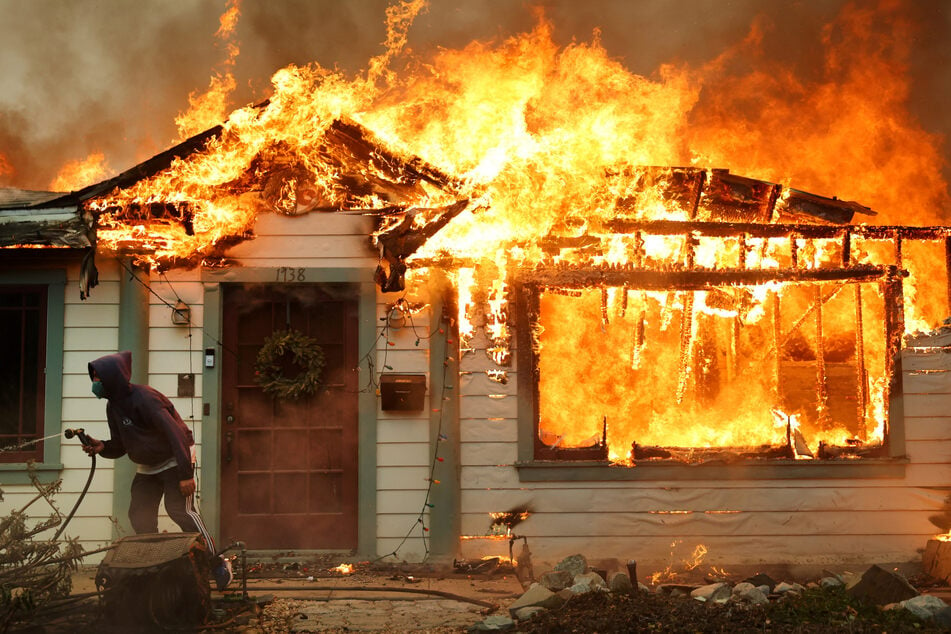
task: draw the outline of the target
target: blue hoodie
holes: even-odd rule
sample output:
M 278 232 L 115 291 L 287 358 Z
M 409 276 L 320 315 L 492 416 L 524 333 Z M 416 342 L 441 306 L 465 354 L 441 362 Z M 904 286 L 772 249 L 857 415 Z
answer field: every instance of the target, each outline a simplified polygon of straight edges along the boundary
M 135 464 L 154 465 L 167 461 L 170 457 L 175 456 L 179 480 L 188 480 L 194 476 L 190 447 L 194 444 L 192 433 L 179 416 L 171 402 L 162 393 L 149 386 L 130 383 L 132 356 L 130 350 L 100 357 L 88 364 L 90 378 L 96 373 L 103 385 L 108 402 L 106 410 L 111 438 L 105 442 L 101 455 L 106 458 L 118 458 L 126 454 Z

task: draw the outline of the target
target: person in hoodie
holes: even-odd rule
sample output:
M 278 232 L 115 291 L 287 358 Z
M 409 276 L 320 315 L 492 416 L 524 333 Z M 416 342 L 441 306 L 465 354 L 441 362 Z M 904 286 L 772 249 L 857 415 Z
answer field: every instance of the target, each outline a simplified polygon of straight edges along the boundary
M 106 412 L 111 439 L 104 441 L 89 436 L 89 444 L 83 446 L 85 453 L 115 459 L 127 454 L 136 466 L 136 473 L 132 481 L 129 515 L 133 530 L 138 534 L 158 532 L 158 508 L 163 496 L 167 514 L 185 532 L 196 532 L 202 535 L 213 558 L 214 575 L 219 589 L 224 589 L 231 580 L 230 560 L 216 555 L 214 542 L 204 525 L 194 501 L 196 483 L 194 475 L 195 459 L 193 436 L 167 397 L 150 386 L 131 383 L 132 359 L 131 351 L 124 351 L 101 357 L 87 364 L 93 392 L 98 398 L 107 398 Z

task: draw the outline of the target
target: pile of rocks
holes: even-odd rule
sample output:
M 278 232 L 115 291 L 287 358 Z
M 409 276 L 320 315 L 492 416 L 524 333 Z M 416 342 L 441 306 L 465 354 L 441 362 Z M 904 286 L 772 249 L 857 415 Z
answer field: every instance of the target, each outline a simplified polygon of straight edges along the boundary
M 639 582 L 636 591 L 647 593 L 652 592 L 716 604 L 734 603 L 750 605 L 766 605 L 773 601 L 795 600 L 808 588 L 841 589 L 853 597 L 887 609 L 906 609 L 922 619 L 944 626 L 951 626 L 951 607 L 938 597 L 921 594 L 899 573 L 874 565 L 860 575 L 851 573 L 836 574 L 828 572 L 822 577 L 805 585 L 797 583 L 777 582 L 765 574 L 758 574 L 735 584 L 725 580 L 702 585 L 684 584 L 662 584 L 653 589 Z M 470 632 L 507 630 L 515 628 L 518 622 L 530 619 L 541 613 L 559 608 L 574 596 L 591 592 L 636 593 L 633 583 L 628 573 L 618 570 L 610 572 L 592 569 L 583 555 L 577 554 L 563 559 L 550 571 L 546 572 L 509 606 L 507 615 L 493 615 L 469 628 Z

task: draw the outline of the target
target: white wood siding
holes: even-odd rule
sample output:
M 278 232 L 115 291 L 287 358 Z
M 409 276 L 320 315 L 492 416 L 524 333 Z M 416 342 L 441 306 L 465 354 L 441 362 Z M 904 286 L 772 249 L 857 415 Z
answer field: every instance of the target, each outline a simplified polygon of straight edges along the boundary
M 508 385 L 489 382 L 484 371 L 496 368 L 484 353 L 484 343 L 476 339 L 476 350 L 462 359 L 461 395 L 463 535 L 485 538 L 490 532 L 490 514 L 530 503 L 534 513 L 513 532 L 526 536 L 535 559 L 550 563 L 578 551 L 591 558 L 637 559 L 642 576 L 688 557 L 699 543 L 708 548 L 704 564 L 720 566 L 767 563 L 811 564 L 815 565 L 911 561 L 918 559 L 928 539 L 939 532 L 927 519 L 939 509 L 951 488 L 951 352 L 926 339 L 915 342 L 920 347 L 903 352 L 906 449 L 909 461 L 904 478 L 681 481 L 520 482 L 514 463 L 517 455 L 517 377 L 510 367 Z M 508 555 L 508 542 L 484 538 L 463 540 L 463 556 Z

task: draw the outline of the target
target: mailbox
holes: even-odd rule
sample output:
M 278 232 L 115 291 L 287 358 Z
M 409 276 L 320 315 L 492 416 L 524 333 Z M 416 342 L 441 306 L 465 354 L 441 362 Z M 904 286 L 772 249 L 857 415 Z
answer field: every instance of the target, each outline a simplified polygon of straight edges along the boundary
M 380 382 L 381 406 L 384 411 L 422 411 L 424 407 L 426 387 L 426 375 L 392 374 L 381 374 Z

